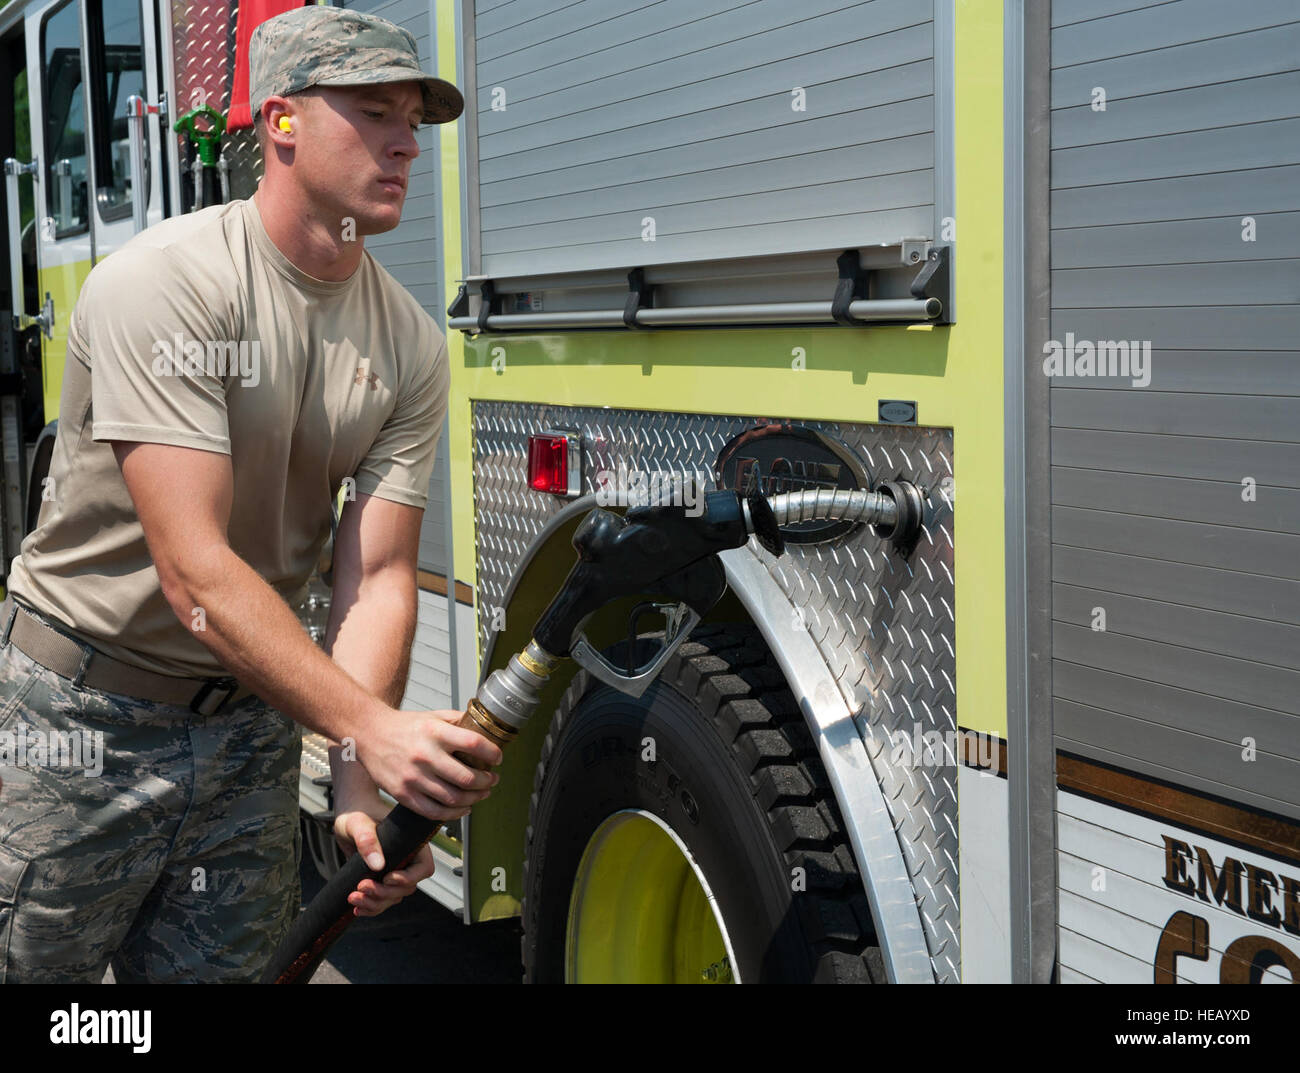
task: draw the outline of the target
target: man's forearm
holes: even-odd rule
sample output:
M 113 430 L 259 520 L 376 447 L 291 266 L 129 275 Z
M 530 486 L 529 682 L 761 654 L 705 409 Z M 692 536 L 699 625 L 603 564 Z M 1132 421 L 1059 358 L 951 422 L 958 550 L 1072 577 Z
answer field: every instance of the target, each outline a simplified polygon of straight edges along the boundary
M 219 548 L 190 563 L 178 588 L 167 595 L 180 620 L 192 628 L 195 609 L 203 608 L 203 628 L 192 632 L 233 676 L 287 716 L 335 741 L 355 735 L 371 720 L 381 715 L 386 705 L 313 643 L 295 614 L 271 586 L 230 548 Z
M 417 598 L 414 578 L 399 570 L 392 579 L 382 577 L 369 579 L 362 587 L 355 588 L 340 580 L 332 603 L 325 648 L 334 661 L 366 689 L 394 708 L 399 706 L 405 693 L 417 613 Z M 330 757 L 335 793 L 338 797 L 364 796 L 376 792 L 372 781 L 359 763 L 344 761 L 335 742 L 331 740 Z

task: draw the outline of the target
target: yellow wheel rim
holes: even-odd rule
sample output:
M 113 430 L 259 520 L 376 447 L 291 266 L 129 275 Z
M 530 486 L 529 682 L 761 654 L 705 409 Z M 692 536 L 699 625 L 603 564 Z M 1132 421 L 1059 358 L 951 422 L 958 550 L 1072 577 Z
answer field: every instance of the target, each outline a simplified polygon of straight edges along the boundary
M 739 982 L 730 942 L 708 883 L 683 841 L 662 820 L 644 811 L 625 810 L 611 815 L 595 830 L 579 864 L 570 904 L 567 934 L 566 978 L 571 983 L 710 983 Z

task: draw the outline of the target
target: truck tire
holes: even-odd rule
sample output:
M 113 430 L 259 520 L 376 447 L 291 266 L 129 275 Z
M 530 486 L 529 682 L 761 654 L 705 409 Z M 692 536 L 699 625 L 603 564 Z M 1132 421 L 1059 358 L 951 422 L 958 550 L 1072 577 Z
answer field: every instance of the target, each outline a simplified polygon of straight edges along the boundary
M 526 839 L 522 949 L 526 981 L 883 982 L 884 972 L 868 904 L 817 750 L 783 677 L 755 628 L 728 624 L 701 626 L 670 660 L 658 680 L 641 698 L 631 698 L 578 672 L 553 717 L 536 772 Z M 626 646 L 617 646 L 609 654 L 617 666 Z

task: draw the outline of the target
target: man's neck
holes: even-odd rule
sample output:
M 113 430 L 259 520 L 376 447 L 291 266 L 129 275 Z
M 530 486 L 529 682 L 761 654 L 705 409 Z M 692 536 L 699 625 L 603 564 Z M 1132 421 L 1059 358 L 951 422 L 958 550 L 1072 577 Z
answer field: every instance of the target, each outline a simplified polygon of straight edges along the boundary
M 360 237 L 344 239 L 341 220 L 326 220 L 314 215 L 310 208 L 296 199 L 292 201 L 281 192 L 268 191 L 264 182 L 257 190 L 252 199 L 269 238 L 285 257 L 301 271 L 317 279 L 337 282 L 347 280 L 356 272 L 364 251 L 364 240 Z

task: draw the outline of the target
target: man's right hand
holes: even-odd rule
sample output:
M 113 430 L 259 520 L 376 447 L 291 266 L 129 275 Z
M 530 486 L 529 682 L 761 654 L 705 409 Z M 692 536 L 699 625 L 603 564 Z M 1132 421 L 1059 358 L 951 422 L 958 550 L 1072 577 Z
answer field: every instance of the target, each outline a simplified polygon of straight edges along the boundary
M 477 732 L 457 726 L 464 714 L 455 710 L 415 711 L 392 709 L 372 720 L 356 738 L 356 757 L 376 784 L 406 807 L 431 819 L 449 821 L 466 815 L 472 805 L 485 798 L 500 779 L 496 772 L 472 769 L 452 754 L 461 753 L 490 768 L 500 764 L 504 755 L 499 747 Z

